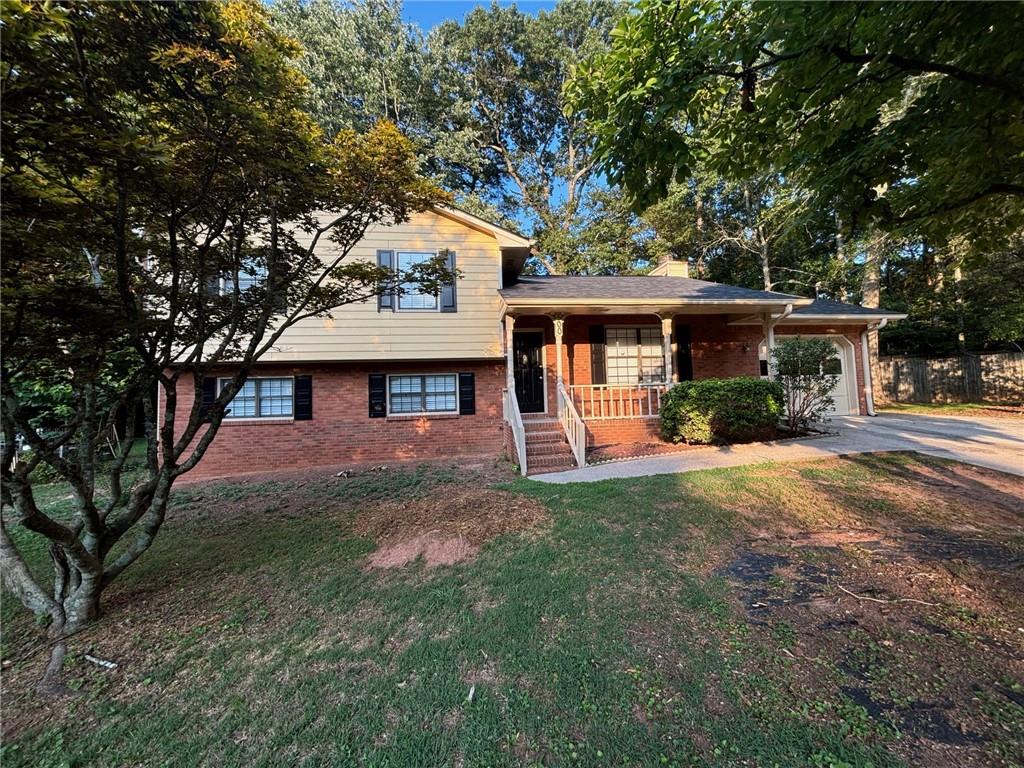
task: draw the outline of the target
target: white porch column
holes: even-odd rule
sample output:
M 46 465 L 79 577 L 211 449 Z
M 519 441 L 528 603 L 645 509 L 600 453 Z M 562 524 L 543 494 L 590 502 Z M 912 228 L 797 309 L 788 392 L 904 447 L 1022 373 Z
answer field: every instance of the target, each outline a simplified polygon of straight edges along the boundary
M 564 317 L 555 315 L 552 319 L 553 321 L 555 340 L 556 364 L 556 393 L 560 392 L 563 387 L 563 343 Z M 557 411 L 560 416 L 561 413 L 561 398 L 556 394 Z
M 665 376 L 665 380 L 668 384 L 675 380 L 675 373 L 673 369 L 672 352 L 672 335 L 673 317 L 670 315 L 661 317 Z
M 507 372 L 506 370 L 507 388 L 511 397 L 515 397 L 514 358 L 514 354 L 513 333 L 515 321 L 515 317 L 506 313 L 504 320 Z

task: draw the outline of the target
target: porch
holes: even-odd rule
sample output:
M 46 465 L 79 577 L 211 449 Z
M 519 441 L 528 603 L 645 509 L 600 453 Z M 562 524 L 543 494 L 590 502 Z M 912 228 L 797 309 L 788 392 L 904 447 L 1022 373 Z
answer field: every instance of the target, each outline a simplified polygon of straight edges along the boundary
M 696 378 L 759 375 L 762 367 L 759 360 L 760 327 L 730 326 L 724 315 L 635 313 L 623 314 L 611 312 L 580 314 L 507 314 L 504 321 L 508 379 L 506 392 L 512 392 L 522 429 L 512 423 L 512 441 L 521 432 L 521 452 L 530 471 L 548 471 L 586 465 L 588 452 L 616 445 L 659 442 L 661 398 L 675 382 Z M 508 402 L 506 419 L 516 419 Z
M 673 384 L 682 380 L 770 375 L 769 360 L 778 335 L 799 335 L 826 338 L 836 347 L 839 361 L 833 415 L 873 414 L 869 360 L 869 334 L 900 314 L 835 302 L 688 279 L 681 264 L 671 263 L 647 276 L 574 277 L 570 276 L 521 277 L 501 290 L 507 375 L 504 415 L 509 432 L 508 445 L 525 473 L 529 462 L 523 418 L 557 421 L 573 463 L 584 467 L 588 449 L 605 444 L 657 439 L 661 396 Z

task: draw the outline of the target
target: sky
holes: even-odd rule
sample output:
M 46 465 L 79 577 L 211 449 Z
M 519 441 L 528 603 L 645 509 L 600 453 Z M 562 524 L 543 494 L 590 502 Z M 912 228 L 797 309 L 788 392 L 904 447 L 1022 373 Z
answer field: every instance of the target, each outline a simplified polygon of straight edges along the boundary
M 446 20 L 452 19 L 461 22 L 467 13 L 477 7 L 490 5 L 489 0 L 405 0 L 402 14 L 405 21 L 419 25 L 424 31 L 428 31 L 435 26 Z M 499 5 L 504 6 L 516 5 L 524 13 L 534 14 L 541 10 L 548 10 L 554 8 L 555 0 L 519 0 L 515 2 L 500 0 Z

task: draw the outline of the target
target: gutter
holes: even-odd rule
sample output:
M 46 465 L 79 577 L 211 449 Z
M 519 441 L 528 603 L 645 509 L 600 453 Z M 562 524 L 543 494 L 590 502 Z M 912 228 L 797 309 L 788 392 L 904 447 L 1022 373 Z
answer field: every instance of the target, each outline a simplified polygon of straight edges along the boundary
M 888 318 L 884 318 L 877 323 L 867 325 L 860 335 L 863 374 L 865 393 L 865 397 L 867 408 L 867 415 L 873 417 L 877 415 L 874 406 L 873 389 L 870 360 L 870 351 L 868 341 L 868 334 L 873 331 L 879 331 L 887 325 Z
M 774 330 L 775 326 L 786 318 L 793 312 L 794 304 L 789 302 L 777 317 L 769 314 L 764 324 L 764 330 L 766 347 L 766 351 L 768 358 L 768 371 L 769 379 L 774 380 L 774 374 L 772 356 L 772 351 L 775 347 L 775 337 Z

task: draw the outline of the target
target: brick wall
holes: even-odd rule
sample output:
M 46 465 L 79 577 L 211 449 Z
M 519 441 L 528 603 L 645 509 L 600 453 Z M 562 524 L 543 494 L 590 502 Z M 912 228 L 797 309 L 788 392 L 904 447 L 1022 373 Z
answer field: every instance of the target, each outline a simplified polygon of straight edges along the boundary
M 633 419 L 622 419 L 591 421 L 587 423 L 587 440 L 588 446 L 601 446 L 639 442 L 660 441 L 660 420 L 648 418 L 644 419 L 635 418 Z
M 690 326 L 694 379 L 759 375 L 758 346 L 761 339 L 760 326 L 730 326 L 723 315 L 683 315 L 675 318 L 675 326 Z M 661 320 L 655 315 L 584 315 L 566 317 L 563 335 L 563 374 L 567 384 L 592 384 L 589 330 L 592 325 L 650 325 L 660 327 Z M 556 355 L 552 322 L 549 318 L 524 316 L 516 319 L 516 330 L 541 329 L 545 334 L 545 354 L 547 362 L 549 412 L 554 413 Z
M 313 419 L 306 421 L 225 421 L 199 465 L 187 475 L 189 480 L 271 470 L 370 463 L 388 461 L 458 457 L 497 457 L 504 451 L 501 391 L 505 385 L 504 362 L 465 361 L 442 363 L 375 364 L 268 365 L 258 368 L 254 376 L 312 375 Z M 374 418 L 368 417 L 368 375 L 372 373 L 402 373 L 475 372 L 476 414 Z M 192 380 L 184 376 L 179 387 L 176 433 L 180 435 L 193 401 Z

